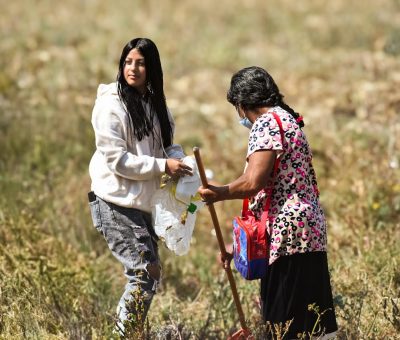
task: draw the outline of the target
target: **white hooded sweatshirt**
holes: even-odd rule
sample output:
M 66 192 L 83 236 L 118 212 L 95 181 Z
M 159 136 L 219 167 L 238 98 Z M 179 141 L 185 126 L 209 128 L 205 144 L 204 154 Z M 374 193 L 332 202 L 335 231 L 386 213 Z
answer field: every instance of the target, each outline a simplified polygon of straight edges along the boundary
M 90 162 L 89 171 L 92 182 L 91 189 L 102 199 L 120 206 L 139 209 L 151 213 L 150 201 L 155 191 L 159 188 L 161 175 L 165 173 L 166 156 L 163 151 L 160 125 L 155 114 L 154 133 L 144 137 L 141 141 L 137 140 L 133 133 L 130 122 L 130 116 L 125 110 L 118 96 L 116 82 L 107 85 L 103 84 L 98 86 L 97 96 L 92 115 L 92 124 L 95 132 L 96 150 Z M 169 158 L 181 158 L 185 156 L 182 149 L 179 145 L 173 144 L 164 150 Z M 149 115 L 151 108 L 150 104 L 143 100 L 144 111 Z M 170 114 L 172 129 L 174 131 L 174 122 Z

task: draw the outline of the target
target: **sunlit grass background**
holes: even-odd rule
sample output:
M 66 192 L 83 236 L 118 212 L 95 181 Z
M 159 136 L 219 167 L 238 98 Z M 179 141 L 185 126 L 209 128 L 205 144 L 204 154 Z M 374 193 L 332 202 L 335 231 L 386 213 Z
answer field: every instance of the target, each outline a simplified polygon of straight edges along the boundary
M 127 1 L 71 0 L 63 2 L 43 0 L 1 1 L 0 33 L 0 338 L 5 339 L 102 339 L 111 337 L 115 307 L 125 284 L 121 266 L 112 257 L 100 235 L 92 227 L 85 195 L 90 187 L 88 164 L 94 149 L 94 139 L 90 119 L 97 86 L 115 80 L 120 53 L 127 40 L 144 35 L 154 40 L 159 48 L 163 64 L 167 101 L 176 121 L 176 140 L 190 154 L 193 146 L 200 146 L 205 165 L 214 171 L 216 180 L 227 183 L 243 171 L 248 132 L 240 126 L 232 106 L 225 100 L 231 74 L 242 67 L 258 65 L 268 69 L 279 85 L 288 103 L 305 117 L 307 135 L 312 146 L 322 199 L 329 223 L 329 255 L 331 276 L 341 339 L 400 339 L 400 141 L 400 4 L 399 0 L 333 1 L 248 0 L 242 3 L 227 0 L 177 1 Z M 190 254 L 178 258 L 166 249 L 161 250 L 164 278 L 161 291 L 154 300 L 149 315 L 150 333 L 168 325 L 175 335 L 185 339 L 223 339 L 239 325 L 226 277 L 217 264 L 218 248 L 208 213 L 205 208 L 198 217 Z M 246 316 L 250 320 L 257 320 L 257 283 L 248 283 L 236 276 Z M 240 201 L 218 203 L 217 212 L 228 242 L 230 238 L 230 220 L 240 210 Z

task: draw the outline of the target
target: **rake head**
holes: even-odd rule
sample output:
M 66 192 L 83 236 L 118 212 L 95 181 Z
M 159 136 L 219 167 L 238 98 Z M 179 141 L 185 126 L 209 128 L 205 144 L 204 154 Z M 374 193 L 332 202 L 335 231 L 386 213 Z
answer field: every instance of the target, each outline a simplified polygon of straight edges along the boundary
M 242 328 L 233 334 L 229 336 L 227 340 L 254 340 L 254 338 L 248 329 L 244 329 Z

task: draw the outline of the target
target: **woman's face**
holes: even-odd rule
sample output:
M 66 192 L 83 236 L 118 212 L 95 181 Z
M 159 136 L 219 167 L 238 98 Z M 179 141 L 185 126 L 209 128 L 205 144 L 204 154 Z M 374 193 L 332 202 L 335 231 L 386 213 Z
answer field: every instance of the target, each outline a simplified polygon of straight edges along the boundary
M 146 71 L 145 60 L 142 54 L 135 48 L 128 53 L 125 59 L 124 72 L 124 77 L 127 83 L 143 94 L 146 92 Z

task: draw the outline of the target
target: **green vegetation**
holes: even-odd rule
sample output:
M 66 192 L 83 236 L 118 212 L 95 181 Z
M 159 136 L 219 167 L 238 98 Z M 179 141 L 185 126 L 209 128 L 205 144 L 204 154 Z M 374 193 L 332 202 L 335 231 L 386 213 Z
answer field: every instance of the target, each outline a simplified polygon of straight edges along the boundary
M 87 168 L 95 144 L 90 121 L 97 85 L 115 80 L 118 59 L 124 44 L 133 37 L 149 36 L 159 47 L 163 63 L 167 100 L 176 120 L 176 139 L 189 154 L 194 145 L 200 146 L 205 165 L 215 172 L 217 181 L 226 182 L 242 172 L 246 147 L 246 131 L 239 125 L 233 107 L 224 100 L 232 73 L 245 66 L 260 65 L 269 70 L 286 96 L 287 102 L 304 115 L 307 135 L 312 146 L 322 199 L 329 222 L 329 259 L 341 339 L 396 339 L 400 333 L 400 91 L 400 4 L 399 0 L 333 1 L 250 0 L 239 4 L 228 0 L 104 2 L 96 0 L 72 0 L 63 2 L 23 0 L 3 4 L 0 16 L 0 183 L 0 339 L 103 339 L 112 337 L 115 308 L 124 284 L 121 266 L 112 257 L 101 237 L 91 225 L 86 196 L 90 186 Z M 208 213 L 204 208 L 197 221 L 193 243 L 189 255 L 178 258 L 166 249 L 161 250 L 164 277 L 161 292 L 154 298 L 146 334 L 170 334 L 173 339 L 221 339 L 240 327 L 226 278 L 216 262 L 217 244 Z M 257 283 L 249 283 L 236 277 L 246 317 L 253 320 L 252 327 L 257 328 Z M 240 202 L 233 201 L 216 204 L 220 222 L 229 241 L 231 217 L 240 210 Z

